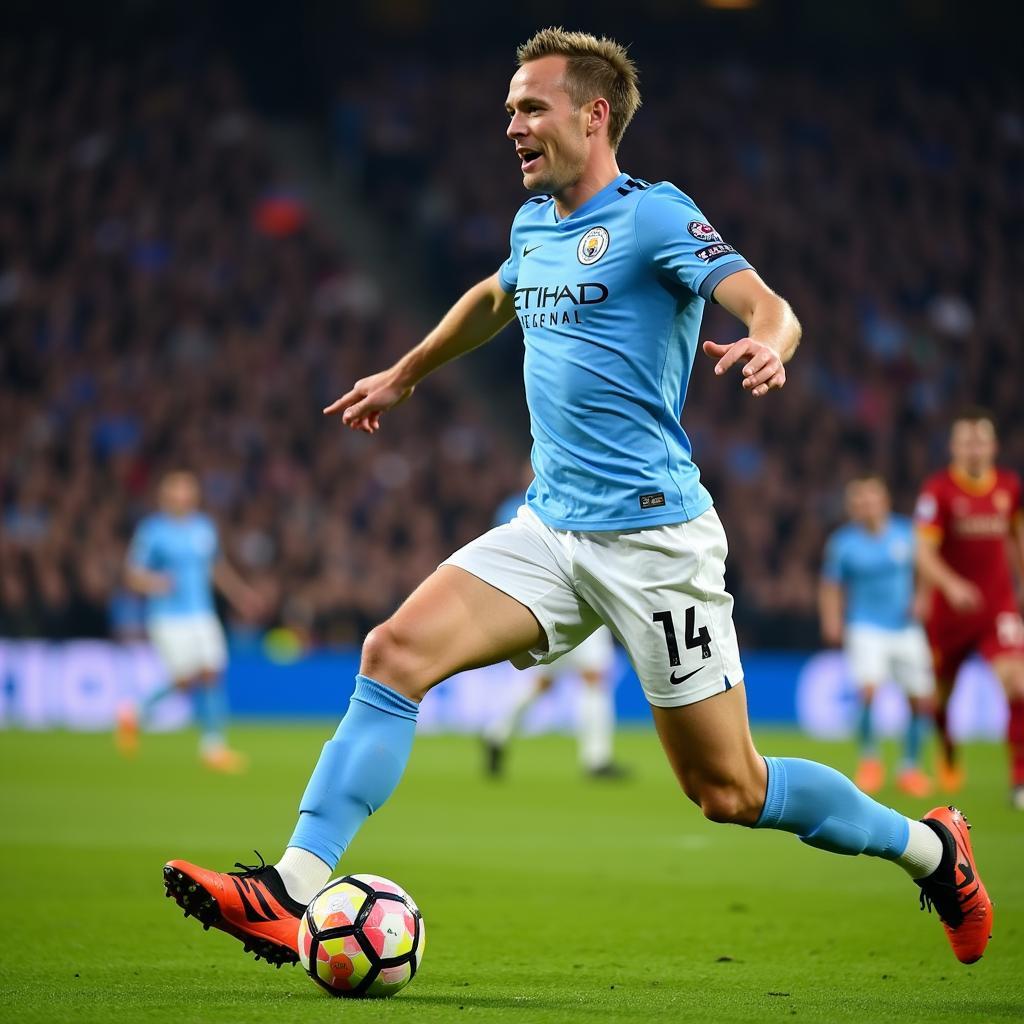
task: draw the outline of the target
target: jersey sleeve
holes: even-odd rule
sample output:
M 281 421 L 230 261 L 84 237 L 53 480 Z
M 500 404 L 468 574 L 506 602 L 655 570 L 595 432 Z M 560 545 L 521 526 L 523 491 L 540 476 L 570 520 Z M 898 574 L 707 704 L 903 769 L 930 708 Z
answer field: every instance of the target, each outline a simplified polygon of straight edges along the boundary
M 917 500 L 914 512 L 914 523 L 918 535 L 940 540 L 945 533 L 948 517 L 948 505 L 945 493 L 938 478 L 933 478 L 926 483 Z
M 822 578 L 830 583 L 842 584 L 844 576 L 841 538 L 840 534 L 833 534 L 828 540 L 825 549 L 822 567 Z
M 707 300 L 712 299 L 714 289 L 724 278 L 742 270 L 751 269 L 750 265 L 706 220 L 701 212 L 686 195 L 666 182 L 646 189 L 638 200 L 634 215 L 636 243 L 640 252 L 660 273 L 673 279 L 689 291 Z

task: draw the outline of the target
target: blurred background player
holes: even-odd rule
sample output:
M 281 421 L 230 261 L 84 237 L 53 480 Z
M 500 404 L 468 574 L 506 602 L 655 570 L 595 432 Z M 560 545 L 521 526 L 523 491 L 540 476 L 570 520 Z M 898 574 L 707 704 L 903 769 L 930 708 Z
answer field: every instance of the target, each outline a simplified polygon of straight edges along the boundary
M 819 597 L 822 632 L 826 642 L 844 647 L 851 675 L 861 697 L 857 733 L 860 759 L 855 783 L 867 793 L 877 792 L 885 782 L 885 770 L 872 724 L 871 707 L 878 686 L 891 679 L 905 691 L 911 708 L 897 786 L 911 796 L 924 797 L 932 791 L 931 781 L 920 768 L 921 747 L 927 733 L 934 685 L 926 636 L 914 617 L 914 534 L 911 520 L 892 514 L 888 489 L 882 478 L 871 476 L 851 480 L 846 489 L 846 506 L 850 521 L 831 534 L 826 549 Z
M 228 710 L 222 676 L 227 660 L 226 640 L 214 607 L 213 584 L 243 614 L 256 614 L 261 604 L 259 597 L 237 574 L 220 553 L 216 527 L 211 518 L 199 511 L 200 489 L 194 474 L 178 471 L 165 476 L 159 486 L 159 511 L 140 521 L 129 550 L 126 577 L 129 586 L 147 598 L 147 630 L 152 643 L 166 669 L 168 681 L 144 700 L 139 708 L 125 707 L 119 710 L 117 734 L 119 748 L 128 755 L 137 749 L 139 727 L 146 724 L 157 703 L 178 690 L 191 694 L 195 716 L 201 732 L 200 759 L 212 770 L 235 773 L 246 767 L 246 758 L 228 747 L 223 733 Z
M 608 779 L 625 778 L 629 773 L 612 758 L 615 718 L 614 698 L 609 675 L 614 663 L 614 641 L 607 627 L 601 626 L 577 647 L 551 664 L 534 670 L 528 684 L 504 713 L 488 725 L 482 737 L 485 751 L 485 771 L 494 777 L 503 773 L 505 750 L 529 707 L 563 675 L 576 674 L 581 682 L 577 706 L 577 728 L 579 760 L 584 771 L 593 778 Z M 525 490 L 533 481 L 533 468 L 528 460 L 524 467 L 524 492 L 515 492 L 500 505 L 494 519 L 494 526 L 500 526 L 516 518 L 519 509 L 525 502 Z
M 529 707 L 564 675 L 577 675 L 580 681 L 577 708 L 577 730 L 579 759 L 584 772 L 594 779 L 617 779 L 626 777 L 628 772 L 613 760 L 613 741 L 615 725 L 614 699 L 610 684 L 609 673 L 614 663 L 613 637 L 607 627 L 602 626 L 575 648 L 551 664 L 535 671 L 528 685 L 503 715 L 493 721 L 484 732 L 485 770 L 494 777 L 503 773 L 505 750 Z
M 963 784 L 964 774 L 948 724 L 948 708 L 958 670 L 969 655 L 976 652 L 988 662 L 1003 687 L 1009 703 L 1008 743 L 1010 750 L 1011 791 L 1013 806 L 1024 811 L 1024 626 L 1015 595 L 1011 558 L 1020 574 L 1024 548 L 1024 518 L 1021 511 L 1021 481 L 1016 473 L 996 467 L 997 439 L 993 416 L 983 409 L 968 409 L 953 422 L 950 441 L 950 465 L 927 480 L 916 505 L 919 541 L 916 554 L 921 577 L 932 588 L 925 624 L 934 659 L 936 679 L 936 720 L 941 746 L 939 781 L 951 793 Z

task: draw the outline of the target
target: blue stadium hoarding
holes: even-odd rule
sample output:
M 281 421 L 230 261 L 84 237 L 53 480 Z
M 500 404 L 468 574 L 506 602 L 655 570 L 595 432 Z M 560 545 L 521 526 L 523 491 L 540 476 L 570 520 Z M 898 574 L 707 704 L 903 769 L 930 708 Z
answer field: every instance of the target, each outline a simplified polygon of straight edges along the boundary
M 0 640 L 0 727 L 109 730 L 120 703 L 137 701 L 161 684 L 165 673 L 149 645 L 85 641 L 58 643 Z M 337 719 L 344 712 L 358 666 L 357 649 L 319 651 L 287 660 L 274 660 L 258 647 L 234 649 L 226 679 L 235 716 L 266 719 Z M 837 739 L 852 734 L 857 699 L 840 653 L 751 653 L 744 656 L 750 717 L 754 723 L 796 725 L 813 735 Z M 529 677 L 504 664 L 463 673 L 436 687 L 423 702 L 419 726 L 426 731 L 477 732 L 529 683 Z M 1005 733 L 1006 705 L 998 684 L 983 663 L 974 660 L 965 667 L 953 701 L 953 730 L 962 737 L 1001 738 Z M 574 721 L 576 679 L 565 678 L 532 706 L 523 724 L 527 732 L 572 729 Z M 614 676 L 618 720 L 626 724 L 649 724 L 651 718 L 640 687 L 622 652 L 618 650 Z M 876 722 L 882 735 L 899 733 L 906 721 L 906 702 L 894 686 L 883 687 L 876 702 Z M 162 702 L 152 726 L 160 730 L 180 727 L 190 720 L 188 701 L 177 698 Z

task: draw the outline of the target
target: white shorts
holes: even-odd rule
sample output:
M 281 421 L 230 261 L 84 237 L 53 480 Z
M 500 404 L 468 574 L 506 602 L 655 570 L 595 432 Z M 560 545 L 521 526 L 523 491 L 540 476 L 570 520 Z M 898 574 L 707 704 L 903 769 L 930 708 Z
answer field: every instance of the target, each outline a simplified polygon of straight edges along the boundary
M 193 615 L 167 617 L 151 620 L 147 625 L 150 639 L 173 681 L 190 680 L 204 673 L 219 673 L 226 666 L 227 654 L 225 637 L 217 616 L 208 612 Z
M 555 675 L 562 673 L 575 673 L 580 674 L 591 673 L 605 675 L 610 671 L 614 657 L 613 636 L 606 626 L 601 626 L 576 647 L 545 667 L 545 675 Z
M 724 531 L 714 508 L 689 522 L 625 531 L 576 532 L 549 528 L 525 504 L 511 522 L 497 527 L 454 553 L 445 563 L 462 568 L 519 601 L 533 612 L 547 635 L 547 645 L 522 654 L 512 661 L 518 668 L 551 663 L 576 647 L 605 622 L 625 648 L 650 703 L 665 708 L 698 702 L 741 682 L 743 677 L 732 615 L 733 600 L 723 586 L 727 544 Z
M 864 624 L 852 624 L 845 630 L 844 647 L 851 675 L 857 688 L 876 686 L 891 680 L 901 687 L 909 697 L 923 697 L 931 695 L 934 689 L 934 682 L 931 657 L 924 630 L 917 623 L 895 631 Z

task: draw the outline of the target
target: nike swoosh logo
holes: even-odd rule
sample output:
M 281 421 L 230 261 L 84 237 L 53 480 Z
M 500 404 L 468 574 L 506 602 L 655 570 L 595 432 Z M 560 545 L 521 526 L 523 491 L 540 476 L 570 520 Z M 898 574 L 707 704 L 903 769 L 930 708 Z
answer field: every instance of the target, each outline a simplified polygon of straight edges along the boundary
M 535 246 L 532 248 L 528 248 L 524 245 L 523 252 L 523 258 L 525 258 L 531 253 L 542 247 L 543 243 L 539 245 Z
M 676 676 L 674 670 L 670 676 L 670 684 L 677 685 L 682 683 L 702 670 L 704 666 L 702 666 L 678 678 Z

